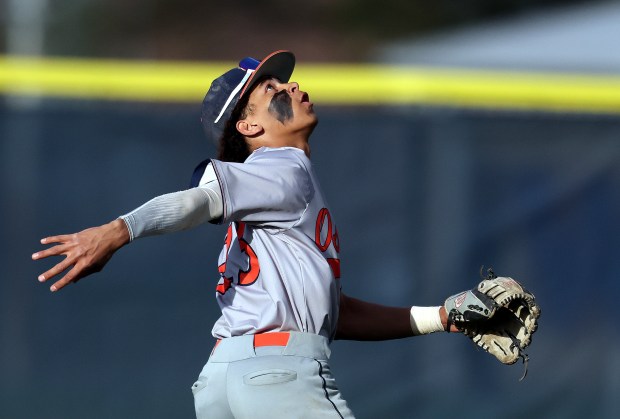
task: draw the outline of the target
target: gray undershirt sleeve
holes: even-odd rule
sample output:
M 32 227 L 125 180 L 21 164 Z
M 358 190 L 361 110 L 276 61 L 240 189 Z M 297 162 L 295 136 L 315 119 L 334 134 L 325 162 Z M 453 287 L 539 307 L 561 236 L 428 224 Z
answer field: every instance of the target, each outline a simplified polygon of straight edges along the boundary
M 190 229 L 207 221 L 214 220 L 220 218 L 223 212 L 223 206 L 222 197 L 219 185 L 216 179 L 212 179 L 195 188 L 163 195 L 156 197 L 134 210 L 120 217 L 126 223 L 131 240 L 138 238 Z

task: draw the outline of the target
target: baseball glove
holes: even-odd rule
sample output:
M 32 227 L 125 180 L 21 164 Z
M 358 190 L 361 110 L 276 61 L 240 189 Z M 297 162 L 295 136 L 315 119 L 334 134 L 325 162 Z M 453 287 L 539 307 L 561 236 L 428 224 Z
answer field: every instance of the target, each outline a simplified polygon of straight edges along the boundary
M 445 303 L 445 307 L 448 314 L 448 325 L 453 324 L 477 345 L 495 357 L 504 364 L 514 364 L 520 357 L 525 365 L 525 371 L 522 380 L 527 373 L 527 362 L 529 358 L 523 351 L 531 342 L 533 333 L 537 330 L 541 310 L 533 295 L 515 280 L 509 277 L 497 277 L 490 268 L 485 278 L 472 290 L 463 292 L 448 298 Z

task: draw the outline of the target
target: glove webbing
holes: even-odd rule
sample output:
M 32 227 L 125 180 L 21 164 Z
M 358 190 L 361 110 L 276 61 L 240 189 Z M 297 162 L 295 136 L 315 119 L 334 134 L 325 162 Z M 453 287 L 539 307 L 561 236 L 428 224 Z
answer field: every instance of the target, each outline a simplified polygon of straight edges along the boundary
M 528 371 L 528 366 L 529 356 L 522 349 L 519 344 L 519 342 L 514 335 L 510 333 L 509 335 L 513 342 L 513 345 L 517 348 L 519 357 L 521 358 L 524 365 L 524 372 L 522 376 L 518 381 L 522 381 L 526 376 Z

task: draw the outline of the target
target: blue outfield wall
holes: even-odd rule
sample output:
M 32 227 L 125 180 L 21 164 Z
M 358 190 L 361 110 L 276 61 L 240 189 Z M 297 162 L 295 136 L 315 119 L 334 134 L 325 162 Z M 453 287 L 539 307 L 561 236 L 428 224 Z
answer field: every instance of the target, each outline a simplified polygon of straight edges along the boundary
M 441 334 L 386 343 L 334 342 L 333 369 L 343 393 L 358 418 L 435 418 L 456 415 L 462 418 L 613 418 L 620 409 L 620 329 L 615 318 L 615 303 L 620 293 L 620 117 L 590 115 L 483 111 L 417 107 L 318 108 L 321 121 L 311 140 L 313 162 L 330 202 L 340 235 L 344 292 L 353 296 L 389 305 L 440 305 L 446 296 L 477 284 L 480 265 L 493 266 L 497 274 L 514 276 L 534 291 L 544 311 L 530 350 L 529 376 L 519 383 L 523 365 L 503 366 L 461 336 Z M 207 225 L 188 232 L 140 240 L 121 250 L 102 272 L 53 295 L 35 279 L 52 261 L 31 262 L 30 255 L 41 248 L 38 240 L 47 235 L 72 232 L 109 221 L 154 196 L 186 187 L 195 164 L 214 154 L 214 146 L 203 141 L 197 107 L 69 101 L 18 102 L 5 100 L 0 108 L 0 235 L 0 416 L 8 418 L 191 418 L 194 410 L 190 387 L 212 349 L 211 326 L 219 314 L 214 298 L 217 276 L 216 261 L 225 232 L 223 227 Z

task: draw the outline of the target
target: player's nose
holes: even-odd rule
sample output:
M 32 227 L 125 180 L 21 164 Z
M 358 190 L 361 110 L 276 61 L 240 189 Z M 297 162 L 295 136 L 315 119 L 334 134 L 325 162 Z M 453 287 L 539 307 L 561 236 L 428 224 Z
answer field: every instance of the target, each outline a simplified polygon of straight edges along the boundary
M 288 82 L 290 83 L 286 83 L 285 86 L 286 90 L 290 93 L 293 93 L 299 90 L 299 84 L 296 82 Z

